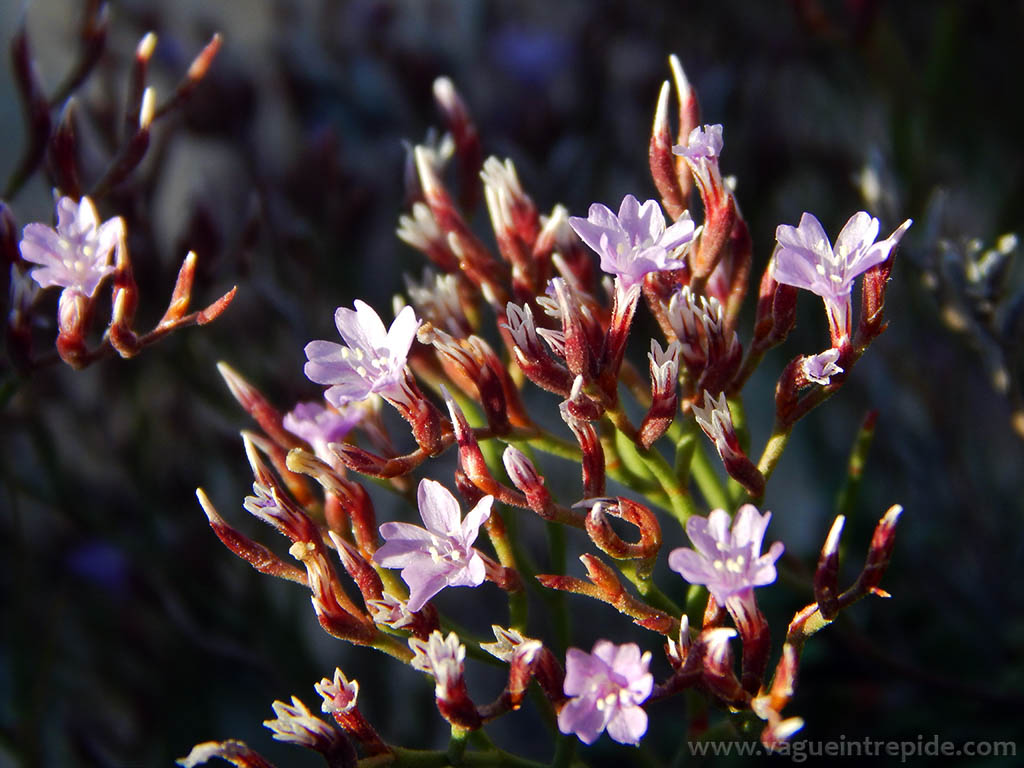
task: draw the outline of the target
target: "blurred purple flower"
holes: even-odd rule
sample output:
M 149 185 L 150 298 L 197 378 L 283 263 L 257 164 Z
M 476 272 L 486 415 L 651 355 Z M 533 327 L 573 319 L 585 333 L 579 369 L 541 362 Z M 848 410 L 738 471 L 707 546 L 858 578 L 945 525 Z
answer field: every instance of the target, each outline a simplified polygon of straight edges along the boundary
M 61 197 L 57 204 L 58 223 L 56 229 L 41 223 L 31 223 L 25 226 L 20 244 L 21 255 L 26 261 L 39 265 L 30 273 L 43 289 L 56 285 L 91 298 L 102 280 L 115 270 L 110 264 L 111 255 L 124 232 L 124 221 L 118 216 L 101 224 L 95 207 L 89 197 L 82 197 L 79 203 L 67 197 Z
M 798 226 L 780 225 L 776 234 L 778 245 L 772 263 L 772 274 L 776 281 L 813 292 L 824 300 L 834 341 L 849 337 L 852 286 L 857 276 L 887 259 L 913 221 L 908 219 L 886 239 L 876 243 L 880 225 L 878 220 L 862 210 L 853 215 L 842 229 L 833 248 L 819 220 L 810 213 L 804 213 Z
M 640 705 L 650 696 L 653 688 L 653 676 L 648 672 L 651 656 L 649 652 L 641 654 L 639 647 L 633 642 L 618 646 L 606 640 L 598 640 L 591 655 L 577 648 L 570 648 L 566 655 L 566 673 L 563 691 L 571 697 L 558 714 L 558 725 L 562 733 L 573 733 L 586 744 L 592 744 L 606 728 L 609 736 L 619 743 L 637 745 L 646 732 L 649 718 Z
M 721 509 L 713 510 L 707 518 L 694 516 L 687 521 L 686 530 L 696 549 L 678 548 L 670 553 L 668 562 L 671 569 L 679 573 L 688 583 L 705 585 L 718 603 L 723 606 L 729 596 L 774 582 L 776 578 L 775 562 L 785 549 L 781 542 L 775 542 L 764 556 L 760 554 L 765 532 L 771 517 L 770 511 L 762 515 L 752 504 L 745 504 L 737 511 L 730 530 L 730 519 L 728 513 Z
M 498 29 L 490 40 L 489 49 L 493 60 L 500 69 L 524 85 L 542 87 L 564 70 L 570 57 L 571 49 L 566 37 L 553 32 L 510 24 Z
M 375 393 L 388 397 L 400 399 L 404 397 L 402 387 L 407 356 L 420 323 L 412 307 L 407 306 L 400 311 L 388 330 L 372 307 L 357 299 L 354 303 L 355 311 L 340 306 L 335 313 L 336 325 L 345 345 L 321 340 L 312 341 L 304 348 L 308 359 L 304 369 L 305 375 L 314 382 L 331 386 L 325 394 L 328 401 L 338 407 L 351 402 L 363 400 Z
M 336 459 L 327 447 L 330 443 L 341 442 L 353 427 L 359 423 L 365 413 L 360 403 L 344 404 L 337 409 L 327 408 L 322 402 L 312 401 L 297 404 L 283 419 L 283 428 L 309 443 L 317 457 L 328 463 L 333 463 Z
M 663 270 L 683 268 L 684 260 L 670 257 L 670 253 L 693 239 L 695 226 L 686 211 L 681 218 L 666 229 L 665 218 L 660 206 L 654 199 L 641 204 L 633 195 L 626 195 L 621 204 L 618 215 L 602 204 L 595 203 L 590 206 L 587 218 L 569 217 L 570 225 L 583 241 L 600 255 L 600 266 L 602 270 L 619 278 L 623 290 L 639 284 L 647 273 Z
M 374 555 L 374 561 L 385 568 L 402 568 L 402 578 L 411 590 L 407 607 L 409 611 L 419 611 L 428 600 L 447 586 L 478 586 L 485 580 L 485 563 L 473 545 L 480 527 L 489 516 L 493 500 L 493 496 L 484 496 L 463 520 L 458 501 L 446 488 L 436 481 L 423 479 L 418 487 L 418 507 L 426 528 L 406 523 L 386 523 L 380 526 L 380 532 L 386 542 Z

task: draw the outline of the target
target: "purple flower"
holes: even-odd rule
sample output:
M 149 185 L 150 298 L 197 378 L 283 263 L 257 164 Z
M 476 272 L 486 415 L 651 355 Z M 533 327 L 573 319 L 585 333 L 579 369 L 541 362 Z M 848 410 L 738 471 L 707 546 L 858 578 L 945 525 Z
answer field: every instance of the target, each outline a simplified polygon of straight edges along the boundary
M 579 217 L 569 217 L 569 223 L 582 240 L 600 255 L 600 266 L 602 270 L 619 278 L 623 289 L 639 284 L 649 272 L 681 268 L 686 265 L 683 260 L 670 257 L 670 253 L 693 239 L 695 226 L 686 211 L 681 218 L 666 229 L 665 218 L 660 206 L 655 200 L 649 200 L 641 205 L 633 195 L 627 195 L 623 198 L 617 217 L 607 206 L 597 203 L 591 205 L 586 219 Z
M 724 145 L 723 136 L 723 127 L 719 124 L 694 127 L 689 135 L 686 145 L 676 145 L 673 149 L 673 153 L 695 162 L 702 160 L 709 160 L 720 156 Z
M 776 541 L 765 555 L 760 554 L 765 532 L 771 517 L 769 511 L 762 515 L 752 504 L 744 504 L 737 512 L 729 530 L 729 514 L 721 509 L 712 510 L 708 518 L 694 516 L 687 521 L 686 530 L 696 549 L 678 548 L 669 553 L 669 566 L 691 584 L 704 584 L 718 603 L 723 606 L 729 596 L 774 582 L 776 578 L 775 562 L 782 554 L 784 545 Z
M 808 380 L 824 386 L 828 384 L 832 376 L 844 372 L 843 368 L 836 364 L 841 350 L 835 348 L 831 348 L 823 352 L 812 356 L 804 357 L 801 364 L 802 372 Z
M 640 705 L 651 695 L 654 677 L 648 671 L 651 656 L 649 652 L 641 654 L 639 647 L 633 642 L 618 646 L 606 640 L 598 640 L 591 655 L 577 648 L 569 648 L 566 657 L 566 673 L 563 691 L 571 697 L 558 714 L 558 725 L 562 733 L 574 733 L 583 743 L 592 744 L 605 729 L 613 740 L 623 744 L 637 745 L 647 730 L 648 717 Z
M 56 229 L 41 223 L 31 223 L 25 226 L 20 244 L 21 255 L 26 261 L 39 265 L 30 275 L 43 287 L 59 286 L 91 298 L 101 281 L 115 270 L 110 264 L 111 254 L 124 233 L 124 222 L 119 216 L 100 224 L 96 209 L 89 197 L 82 197 L 79 203 L 65 196 L 57 202 L 58 223 Z
M 723 127 L 719 124 L 694 127 L 689 134 L 685 145 L 680 144 L 673 147 L 673 153 L 682 157 L 690 168 L 700 188 L 701 195 L 706 206 L 710 203 L 723 202 L 726 194 L 726 187 L 720 173 L 719 160 L 723 147 Z
M 361 300 L 355 300 L 355 310 L 339 307 L 335 314 L 335 322 L 345 345 L 321 340 L 312 341 L 304 348 L 308 361 L 304 368 L 305 376 L 317 383 L 331 385 L 325 394 L 328 401 L 338 407 L 346 403 L 363 400 L 375 393 L 395 399 L 404 399 L 402 384 L 404 379 L 407 356 L 420 323 L 411 307 L 407 306 L 400 311 L 389 329 L 385 330 L 383 323 L 375 311 Z
M 453 495 L 438 482 L 424 478 L 418 487 L 418 507 L 426 528 L 406 523 L 386 523 L 380 526 L 380 532 L 386 542 L 374 555 L 374 561 L 385 568 L 402 568 L 402 578 L 410 589 L 408 611 L 419 611 L 428 600 L 447 586 L 478 586 L 485 580 L 485 564 L 482 556 L 473 546 L 480 527 L 489 516 L 493 500 L 493 496 L 484 496 L 462 520 L 459 504 Z
M 851 306 L 850 295 L 855 278 L 872 267 L 886 260 L 912 222 L 908 219 L 886 239 L 876 243 L 880 222 L 862 210 L 851 217 L 838 236 L 834 248 L 830 243 L 819 220 L 810 213 L 804 213 L 797 227 L 779 225 L 776 233 L 778 244 L 772 263 L 772 275 L 778 282 L 809 290 L 822 298 L 825 304 L 834 341 L 849 337 Z
M 326 408 L 320 401 L 298 403 L 283 419 L 283 428 L 309 443 L 317 457 L 330 464 L 336 460 L 327 447 L 330 443 L 341 442 L 353 427 L 361 421 L 365 413 L 360 403 L 352 403 L 344 404 L 337 409 Z

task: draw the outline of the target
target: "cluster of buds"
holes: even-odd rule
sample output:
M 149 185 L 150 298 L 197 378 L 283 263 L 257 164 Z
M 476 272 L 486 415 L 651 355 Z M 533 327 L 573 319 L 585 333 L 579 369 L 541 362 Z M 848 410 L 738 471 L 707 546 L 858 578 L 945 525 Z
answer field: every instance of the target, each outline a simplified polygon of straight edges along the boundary
M 155 123 L 183 105 L 204 79 L 220 47 L 222 38 L 216 34 L 195 58 L 181 82 L 166 101 L 158 104 L 155 90 L 147 84 L 149 65 L 158 39 L 150 32 L 138 42 L 129 75 L 128 96 L 116 148 L 99 174 L 87 186 L 80 163 L 75 94 L 104 56 L 109 20 L 106 4 L 90 3 L 83 14 L 78 61 L 53 94 L 48 96 L 33 63 L 27 33 L 23 25 L 12 40 L 12 55 L 28 128 L 28 141 L 22 159 L 4 189 L 3 198 L 9 202 L 44 162 L 54 188 L 56 226 L 36 222 L 27 224 L 18 243 L 14 217 L 7 203 L 0 201 L 0 229 L 5 271 L 10 274 L 11 298 L 7 329 L 13 359 L 23 370 L 30 370 L 57 358 L 33 353 L 33 322 L 41 292 L 54 287 L 62 288 L 58 304 L 56 349 L 61 361 L 80 369 L 114 352 L 128 358 L 178 328 L 209 323 L 225 310 L 234 296 L 234 288 L 200 311 L 188 312 L 198 256 L 189 251 L 180 269 L 166 311 L 151 331 L 136 333 L 133 323 L 140 298 L 129 255 L 127 226 L 121 215 L 102 221 L 96 207 L 129 178 L 145 157 Z M 99 298 L 99 287 L 110 278 L 110 321 L 99 343 L 90 345 L 89 332 Z M 62 108 L 58 120 L 50 119 L 55 106 Z
M 258 569 L 308 587 L 321 625 L 334 636 L 377 649 L 431 677 L 438 711 L 452 726 L 452 748 L 437 757 L 458 764 L 467 747 L 466 734 L 520 707 L 534 682 L 555 727 L 589 745 L 604 733 L 620 744 L 637 745 L 648 731 L 647 703 L 691 690 L 766 722 L 761 741 L 775 748 L 799 729 L 803 721 L 781 714 L 791 699 L 803 642 L 861 596 L 885 594 L 878 585 L 891 554 L 898 507 L 882 517 L 860 578 L 844 592 L 837 584 L 840 517 L 826 541 L 813 583 L 815 601 L 792 618 L 781 658 L 772 666 L 770 622 L 758 606 L 754 591 L 775 583 L 782 542 L 762 550 L 771 515 L 757 509 L 794 421 L 835 390 L 879 331 L 890 254 L 909 223 L 877 244 L 878 221 L 855 213 L 832 248 L 813 215 L 805 214 L 799 228 L 779 227 L 777 248 L 762 279 L 753 333 L 745 351 L 736 327 L 752 261 L 750 235 L 721 167 L 722 126 L 699 125 L 696 95 L 674 57 L 671 62 L 679 108 L 679 141 L 674 143 L 667 114 L 672 85 L 661 89 L 650 147 L 651 168 L 662 202 L 625 197 L 616 211 L 596 202 L 585 217 L 570 217 L 561 206 L 542 216 L 524 190 L 511 160 L 481 159 L 479 140 L 468 111 L 448 80 L 439 80 L 434 90 L 452 137 L 437 146 L 410 150 L 409 211 L 400 221 L 399 237 L 428 256 L 435 270 L 410 286 L 390 326 L 361 300 L 334 315 L 342 343 L 315 340 L 306 346 L 306 376 L 326 388 L 322 403 L 302 403 L 286 416 L 224 363 L 220 368 L 232 392 L 262 430 L 243 434 L 256 489 L 243 506 L 291 540 L 289 563 L 229 527 L 199 491 L 211 525 L 227 547 Z M 796 358 L 778 386 L 776 428 L 755 462 L 743 423 L 743 385 L 763 355 L 785 338 L 793 323 L 797 287 L 823 297 L 833 344 L 824 353 Z M 642 643 L 598 638 L 589 651 L 532 635 L 527 590 L 564 593 L 603 602 L 658 639 L 671 671 L 658 681 Z M 405 765 L 406 752 L 386 745 L 353 707 L 357 688 L 339 673 L 317 687 L 343 735 L 295 702 L 281 706 L 271 730 L 342 762 L 357 754 Z M 444 593 L 455 587 L 507 598 L 510 627 L 495 625 L 495 643 L 480 643 L 443 630 Z M 488 704 L 474 702 L 467 681 L 475 651 L 487 652 L 508 666 L 505 688 Z M 414 502 L 420 519 L 377 523 L 373 505 L 356 472 Z M 641 296 L 666 338 L 647 339 L 649 383 L 626 354 Z M 511 532 L 509 518 L 548 530 L 554 571 L 530 577 L 534 555 Z M 667 553 L 669 568 L 681 577 L 663 590 L 654 580 L 666 522 L 682 524 L 693 545 Z M 578 491 L 553 490 L 537 454 L 551 454 L 580 467 Z M 558 397 L 558 412 L 572 439 L 532 412 L 544 396 L 519 390 L 529 382 Z M 868 269 L 860 328 L 851 338 L 850 291 L 854 278 Z M 566 531 L 583 541 L 585 578 L 564 567 Z M 485 200 L 497 248 L 491 249 L 472 229 L 470 215 Z M 390 434 L 379 417 L 381 402 L 396 409 L 409 426 L 408 434 Z M 450 451 L 458 457 L 451 483 L 439 478 L 435 458 Z M 697 434 L 708 436 L 731 482 L 723 483 Z M 703 223 L 696 227 L 687 204 L 695 188 L 703 204 Z M 475 760 L 500 764 L 504 754 L 485 743 Z M 445 186 L 445 164 L 455 156 L 459 191 Z M 602 300 L 588 248 L 596 254 L 610 303 Z M 543 626 L 569 626 L 564 600 L 550 600 L 562 616 Z M 348 583 L 331 568 L 331 550 L 340 558 Z M 613 480 L 625 488 L 618 496 L 607 491 Z M 685 594 L 685 611 L 672 595 Z

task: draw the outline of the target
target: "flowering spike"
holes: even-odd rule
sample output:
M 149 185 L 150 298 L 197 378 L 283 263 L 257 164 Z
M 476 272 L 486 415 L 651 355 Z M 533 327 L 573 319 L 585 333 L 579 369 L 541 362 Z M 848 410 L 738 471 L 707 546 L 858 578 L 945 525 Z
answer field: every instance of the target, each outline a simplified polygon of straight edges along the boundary
M 838 551 L 839 541 L 845 521 L 844 515 L 838 515 L 833 523 L 820 554 L 814 579 L 814 594 L 823 618 L 827 620 L 833 619 L 839 611 L 837 579 L 838 575 Z
M 21 157 L 4 190 L 2 197 L 8 200 L 12 198 L 37 168 L 45 153 L 47 137 L 51 135 L 51 123 L 49 103 L 30 48 L 26 26 L 23 20 L 11 40 L 10 47 L 13 75 L 20 99 L 25 120 L 27 142 Z
M 569 392 L 573 378 L 569 370 L 548 355 L 540 341 L 539 333 L 534 321 L 533 312 L 529 305 L 519 306 L 510 302 L 506 306 L 505 321 L 500 324 L 508 333 L 512 352 L 520 368 L 529 379 L 542 388 L 565 397 Z
M 431 210 L 425 203 L 417 201 L 412 205 L 411 214 L 402 214 L 399 218 L 399 226 L 396 231 L 398 237 L 412 247 L 424 253 L 438 268 L 447 273 L 457 272 L 459 268 L 459 260 L 449 247 L 445 236 L 441 231 Z
M 545 519 L 552 519 L 555 513 L 552 499 L 544 484 L 544 479 L 523 452 L 512 445 L 508 445 L 503 453 L 502 460 L 507 473 L 512 482 L 525 496 L 530 508 Z
M 652 338 L 649 356 L 649 368 L 651 380 L 651 397 L 652 403 L 640 427 L 639 436 L 641 445 L 647 449 L 664 434 L 674 420 L 678 401 L 678 366 L 680 351 L 680 343 L 673 341 L 664 351 L 658 342 Z
M 377 631 L 370 619 L 354 605 L 345 592 L 327 558 L 322 542 L 319 538 L 314 541 L 296 541 L 288 551 L 291 555 L 302 562 L 306 569 L 308 583 L 312 594 L 311 601 L 320 624 L 329 634 L 356 644 L 369 645 L 376 639 Z
M 77 103 L 73 97 L 66 102 L 57 125 L 48 143 L 48 159 L 56 179 L 56 185 L 59 190 L 73 199 L 81 196 L 81 188 L 77 166 L 77 146 L 73 113 Z
M 442 393 L 449 412 L 453 428 L 459 447 L 459 465 L 469 481 L 484 494 L 501 495 L 500 486 L 491 473 L 471 427 L 468 423 L 462 410 L 452 397 L 446 388 L 442 384 Z
M 194 746 L 188 755 L 177 760 L 177 764 L 183 768 L 195 768 L 208 762 L 215 757 L 230 763 L 238 768 L 274 768 L 273 764 L 251 749 L 243 742 L 236 740 L 227 740 L 220 742 L 205 742 Z
M 719 163 L 723 142 L 721 125 L 696 126 L 690 131 L 685 145 L 681 144 L 674 147 L 673 152 L 682 157 L 690 169 L 696 182 L 705 210 L 705 220 L 700 237 L 699 246 L 691 258 L 690 266 L 695 279 L 705 279 L 709 277 L 722 257 L 734 226 L 740 218 L 736 207 L 735 200 L 722 178 Z
M 303 702 L 293 695 L 290 705 L 280 701 L 275 701 L 272 706 L 276 719 L 264 721 L 263 725 L 270 729 L 275 740 L 290 743 L 320 752 L 330 765 L 355 766 L 357 759 L 356 753 L 352 745 L 342 733 L 328 723 L 313 715 Z
M 714 443 L 728 473 L 743 486 L 754 499 L 759 498 L 764 492 L 765 480 L 764 476 L 747 456 L 741 447 L 733 425 L 725 393 L 721 392 L 717 400 L 705 389 L 703 409 L 694 403 L 692 409 L 698 425 Z
M 219 32 L 213 34 L 210 40 L 193 60 L 184 76 L 169 99 L 153 111 L 153 119 L 158 119 L 169 113 L 189 99 L 207 74 L 222 45 L 223 39 Z
M 464 677 L 465 647 L 453 631 L 446 638 L 438 631 L 434 631 L 426 642 L 414 638 L 408 642 L 415 655 L 410 663 L 413 668 L 430 674 L 435 679 L 435 697 L 438 708 L 442 715 L 454 725 L 467 730 L 475 730 L 482 724 L 480 716 L 468 693 Z
M 226 362 L 217 362 L 217 368 L 233 396 L 246 412 L 250 414 L 269 437 L 284 448 L 294 448 L 300 445 L 295 435 L 284 427 L 282 415 L 259 391 Z
M 733 654 L 729 641 L 738 634 L 735 629 L 720 627 L 702 631 L 699 641 L 702 647 L 704 667 L 702 673 L 703 683 L 718 697 L 729 705 L 742 708 L 748 704 L 750 697 L 735 676 Z
M 259 572 L 289 580 L 307 586 L 306 576 L 303 570 L 278 558 L 273 552 L 245 536 L 227 524 L 219 515 L 204 491 L 200 488 L 195 491 L 200 504 L 207 516 L 210 526 L 222 543 L 236 555 L 250 564 Z
M 605 483 L 605 458 L 604 451 L 595 428 L 588 422 L 572 415 L 567 401 L 563 401 L 559 407 L 561 417 L 567 424 L 579 443 L 582 455 L 581 467 L 584 490 L 583 498 L 591 498 L 603 496 Z
M 680 179 L 672 152 L 673 139 L 668 115 L 671 87 L 668 81 L 664 81 L 660 90 L 653 123 L 648 153 L 650 171 L 661 198 L 662 204 L 671 219 L 678 219 L 687 208 L 686 196 L 680 185 Z
M 458 163 L 460 202 L 464 211 L 472 212 L 479 200 L 480 190 L 480 178 L 479 173 L 482 160 L 482 151 L 478 132 L 466 106 L 450 79 L 446 77 L 440 77 L 433 82 L 433 92 L 435 100 L 441 111 L 454 142 L 454 150 Z
M 903 510 L 900 505 L 893 505 L 880 520 L 874 531 L 865 565 L 855 585 L 849 592 L 858 592 L 862 594 L 869 592 L 879 593 L 885 598 L 889 594 L 877 588 L 888 566 L 895 543 L 895 529 Z
M 381 600 L 383 593 L 383 583 L 380 577 L 370 564 L 356 548 L 333 531 L 329 531 L 328 535 L 335 548 L 346 571 L 356 584 L 366 605 L 372 600 Z

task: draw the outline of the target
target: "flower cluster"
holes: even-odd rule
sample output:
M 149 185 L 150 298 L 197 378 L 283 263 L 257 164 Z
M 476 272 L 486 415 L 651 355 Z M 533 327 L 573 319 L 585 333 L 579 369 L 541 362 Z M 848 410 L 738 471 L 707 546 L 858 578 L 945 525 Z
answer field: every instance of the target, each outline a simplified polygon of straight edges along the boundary
M 612 741 L 635 747 L 654 727 L 647 706 L 690 690 L 743 717 L 762 720 L 761 742 L 774 749 L 800 729 L 800 717 L 786 717 L 804 643 L 854 601 L 875 593 L 892 551 L 898 507 L 879 521 L 860 577 L 845 590 L 838 586 L 839 517 L 825 541 L 811 585 L 815 599 L 789 621 L 780 657 L 772 664 L 771 623 L 759 608 L 755 592 L 775 584 L 784 544 L 763 545 L 772 514 L 759 510 L 774 468 L 796 422 L 840 387 L 881 329 L 888 264 L 910 221 L 878 243 L 879 222 L 863 212 L 853 214 L 832 247 L 816 217 L 805 212 L 798 227 L 779 226 L 775 251 L 761 280 L 753 329 L 744 348 L 740 314 L 753 261 L 751 235 L 720 169 L 724 147 L 722 126 L 697 124 L 696 98 L 673 58 L 680 121 L 675 141 L 668 117 L 669 83 L 661 90 L 650 147 L 651 170 L 661 201 L 625 196 L 616 212 L 595 202 L 586 217 L 570 216 L 560 205 L 544 216 L 525 192 L 510 160 L 480 160 L 477 132 L 451 81 L 439 80 L 434 89 L 450 133 L 444 151 L 416 146 L 409 160 L 416 173 L 398 235 L 433 262 L 423 280 L 407 279 L 409 302 L 399 300 L 390 326 L 365 302 L 336 309 L 335 320 L 343 344 L 320 339 L 306 345 L 306 377 L 325 388 L 322 401 L 303 403 L 284 416 L 228 366 L 220 367 L 233 393 L 263 429 L 244 438 L 257 490 L 244 507 L 291 539 L 290 563 L 229 526 L 199 491 L 213 530 L 230 549 L 260 570 L 309 588 L 320 625 L 337 638 L 379 650 L 431 677 L 437 709 L 456 734 L 445 760 L 470 748 L 464 735 L 526 705 L 525 692 L 534 684 L 557 730 L 591 746 L 606 732 Z M 312 715 L 299 700 L 275 705 L 274 736 L 333 756 L 384 755 L 395 765 L 408 765 L 409 753 L 385 744 L 357 710 L 358 685 L 338 671 L 315 687 L 338 728 Z M 758 456 L 743 425 L 745 383 L 764 355 L 785 339 L 794 321 L 796 287 L 823 298 L 832 341 L 827 351 L 795 357 L 777 384 L 775 425 Z M 634 637 L 569 619 L 566 601 L 545 601 L 558 613 L 551 622 L 533 617 L 527 591 L 567 593 L 628 617 L 640 631 Z M 494 625 L 496 643 L 479 643 L 450 630 L 444 612 L 454 606 L 453 587 L 463 587 L 460 602 L 491 616 L 494 595 L 504 594 L 509 626 Z M 378 523 L 374 503 L 360 475 L 408 500 L 414 489 L 421 524 L 400 519 Z M 480 650 L 497 658 L 506 670 L 505 684 L 489 703 L 475 701 L 467 683 Z M 532 574 L 534 536 L 515 536 L 507 518 L 515 515 L 515 531 L 547 532 L 555 572 Z M 486 200 L 497 248 L 488 247 L 470 224 L 471 209 L 455 201 Z M 373 405 L 384 401 L 409 423 L 408 435 L 384 426 Z M 561 422 L 539 413 L 530 386 L 555 394 Z M 662 553 L 664 527 L 682 526 L 693 545 Z M 582 547 L 583 575 L 563 564 L 568 534 Z M 860 323 L 852 329 L 851 286 L 865 272 Z M 481 740 L 476 762 L 503 765 L 507 754 Z M 449 191 L 442 170 L 452 158 L 467 189 Z M 644 337 L 635 316 L 647 310 L 664 338 Z M 694 188 L 703 204 L 703 221 L 698 228 L 686 204 Z M 529 635 L 550 626 L 574 632 L 570 641 Z M 627 354 L 627 341 L 648 352 L 646 374 Z M 656 564 L 664 559 L 677 577 L 655 586 Z M 579 482 L 559 481 L 557 495 L 546 479 L 567 469 Z M 228 741 L 201 754 L 235 754 Z M 602 271 L 611 302 L 603 300 L 597 273 Z M 668 675 L 651 662 L 663 650 Z M 670 717 L 672 732 L 683 734 L 677 712 Z M 566 461 L 551 468 L 542 453 Z M 456 465 L 438 462 L 448 452 Z
M 128 248 L 128 223 L 121 215 L 102 220 L 100 212 L 111 192 L 129 178 L 146 156 L 153 124 L 182 107 L 205 77 L 222 43 L 216 34 L 193 61 L 184 79 L 165 103 L 157 104 L 155 88 L 146 85 L 148 68 L 157 43 L 156 34 L 146 33 L 135 50 L 127 109 L 121 120 L 106 118 L 104 122 L 128 129 L 102 175 L 94 181 L 90 195 L 83 194 L 81 155 L 88 154 L 79 143 L 72 115 L 73 91 L 83 84 L 98 62 L 104 49 L 108 20 L 105 6 L 92 6 L 83 13 L 83 34 L 89 37 L 88 54 L 67 81 L 70 90 L 49 102 L 31 61 L 24 24 L 12 44 L 18 78 L 31 131 L 25 155 L 3 194 L 9 199 L 15 195 L 47 155 L 54 186 L 56 226 L 37 221 L 25 225 L 15 251 L 15 215 L 5 202 L 0 202 L 0 238 L 4 243 L 5 270 L 9 264 L 12 289 L 11 311 L 7 328 L 13 360 L 23 370 L 31 370 L 58 358 L 36 353 L 33 328 L 41 293 L 51 288 L 62 288 L 58 303 L 56 349 L 60 359 L 74 368 L 83 368 L 113 352 L 129 358 L 178 328 L 209 323 L 223 313 L 234 297 L 234 288 L 201 311 L 188 312 L 197 259 L 196 252 L 188 253 L 179 271 L 170 302 L 160 321 L 148 332 L 139 334 L 132 327 L 140 300 Z M 110 320 L 99 342 L 90 345 L 89 332 L 100 295 L 99 287 L 111 281 Z M 50 119 L 51 105 L 67 101 L 58 124 Z

